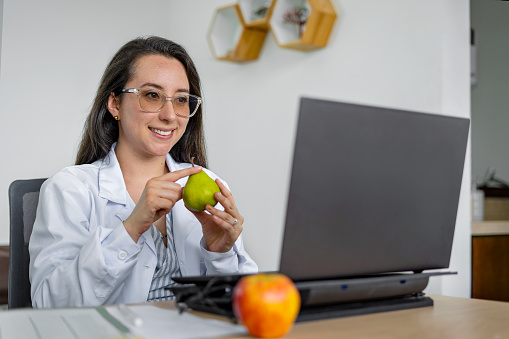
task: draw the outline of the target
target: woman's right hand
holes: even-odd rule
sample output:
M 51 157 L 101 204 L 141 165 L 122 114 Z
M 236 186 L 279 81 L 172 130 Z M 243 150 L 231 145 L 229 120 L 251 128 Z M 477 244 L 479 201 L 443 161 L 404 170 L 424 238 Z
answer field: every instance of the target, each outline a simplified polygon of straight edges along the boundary
M 147 183 L 141 196 L 132 213 L 123 223 L 127 231 L 133 240 L 137 242 L 140 236 L 149 229 L 152 224 L 164 215 L 169 213 L 177 201 L 182 198 L 182 192 L 183 188 L 176 182 L 180 179 L 202 171 L 202 167 L 191 167 L 189 168 L 168 173 L 161 176 L 150 179 Z

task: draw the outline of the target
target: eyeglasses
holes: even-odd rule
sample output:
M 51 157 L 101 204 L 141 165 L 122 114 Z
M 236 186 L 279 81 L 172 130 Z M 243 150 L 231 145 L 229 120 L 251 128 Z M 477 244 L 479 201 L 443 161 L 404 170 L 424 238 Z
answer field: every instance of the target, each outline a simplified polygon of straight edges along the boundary
M 122 89 L 120 93 L 136 93 L 138 97 L 140 106 L 141 109 L 146 112 L 155 113 L 161 111 L 167 101 L 171 101 L 173 106 L 174 112 L 181 117 L 192 117 L 197 111 L 202 101 L 201 97 L 189 94 L 179 94 L 172 97 L 168 97 L 162 92 L 158 90 L 149 88 L 134 88 L 130 89 Z

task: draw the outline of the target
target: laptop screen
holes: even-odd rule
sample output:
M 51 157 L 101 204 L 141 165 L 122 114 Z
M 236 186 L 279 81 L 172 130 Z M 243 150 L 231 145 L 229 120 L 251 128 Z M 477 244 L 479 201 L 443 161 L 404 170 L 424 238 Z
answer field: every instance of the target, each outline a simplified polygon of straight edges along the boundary
M 469 119 L 313 99 L 301 98 L 280 266 L 280 271 L 294 279 L 316 279 L 353 276 L 391 272 L 416 271 L 449 267 L 469 129 Z

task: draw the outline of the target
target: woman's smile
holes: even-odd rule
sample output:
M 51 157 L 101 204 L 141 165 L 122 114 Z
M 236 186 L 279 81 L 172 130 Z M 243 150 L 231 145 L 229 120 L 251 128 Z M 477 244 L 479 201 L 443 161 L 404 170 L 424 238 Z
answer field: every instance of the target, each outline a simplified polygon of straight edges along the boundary
M 175 129 L 161 129 L 150 127 L 149 128 L 151 131 L 159 136 L 163 136 L 165 137 L 170 136 L 170 138 L 172 134 Z

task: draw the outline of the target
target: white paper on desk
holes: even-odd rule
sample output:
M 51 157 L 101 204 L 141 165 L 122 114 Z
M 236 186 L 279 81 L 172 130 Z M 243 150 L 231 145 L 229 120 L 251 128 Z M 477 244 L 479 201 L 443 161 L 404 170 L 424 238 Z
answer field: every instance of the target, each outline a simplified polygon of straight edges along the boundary
M 53 339 L 57 338 L 88 339 L 119 338 L 122 334 L 120 331 L 107 321 L 93 308 L 87 308 L 77 309 L 62 309 L 40 310 L 24 309 L 26 310 L 15 310 L 0 312 L 0 339 Z
M 127 322 L 117 307 L 107 307 L 109 313 L 120 321 L 133 332 L 141 336 L 145 339 L 162 339 L 166 338 L 177 339 L 198 339 L 213 338 L 236 335 L 243 335 L 247 333 L 244 326 L 224 321 L 204 318 L 185 312 L 181 314 L 176 310 L 169 310 L 150 305 L 138 305 L 134 306 L 128 306 L 131 310 L 143 319 L 143 325 L 139 327 L 135 327 Z

